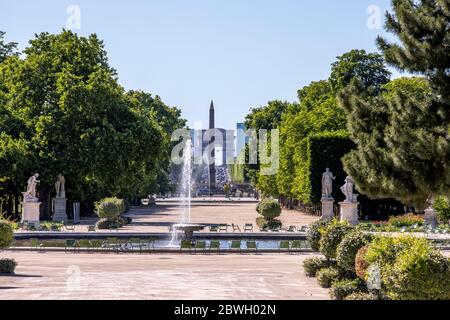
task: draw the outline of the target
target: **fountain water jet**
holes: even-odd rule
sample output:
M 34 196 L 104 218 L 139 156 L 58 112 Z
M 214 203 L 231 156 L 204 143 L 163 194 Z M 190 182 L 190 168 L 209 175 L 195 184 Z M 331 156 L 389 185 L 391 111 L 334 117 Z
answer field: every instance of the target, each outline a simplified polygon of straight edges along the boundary
M 186 143 L 185 147 L 183 151 L 183 163 L 181 185 L 180 189 L 182 196 L 182 203 L 183 211 L 181 216 L 180 223 L 172 225 L 172 235 L 171 239 L 170 246 L 174 246 L 174 244 L 177 239 L 178 231 L 184 231 L 184 239 L 191 239 L 194 231 L 204 230 L 205 226 L 197 224 L 191 224 L 191 205 L 192 173 L 192 142 L 190 138 Z

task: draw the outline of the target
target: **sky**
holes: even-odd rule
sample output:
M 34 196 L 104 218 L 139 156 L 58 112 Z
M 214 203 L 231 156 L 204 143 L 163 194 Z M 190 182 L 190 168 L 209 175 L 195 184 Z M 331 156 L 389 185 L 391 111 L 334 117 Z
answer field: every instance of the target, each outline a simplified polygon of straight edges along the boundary
M 127 90 L 143 90 L 160 96 L 166 104 L 180 108 L 191 127 L 199 121 L 207 128 L 210 101 L 214 99 L 216 118 L 216 127 L 235 129 L 237 122 L 242 122 L 251 108 L 261 106 L 274 99 L 297 101 L 297 90 L 311 82 L 328 78 L 331 64 L 340 55 L 352 49 L 364 49 L 371 52 L 377 51 L 375 40 L 377 35 L 389 36 L 383 31 L 384 13 L 390 9 L 390 0 L 163 0 L 131 0 L 125 1 L 97 0 L 93 1 L 75 0 L 70 1 L 52 0 L 29 1 L 21 0 L 0 0 L 0 30 L 6 31 L 6 40 L 18 42 L 20 50 L 25 48 L 36 33 L 44 32 L 57 33 L 68 27 L 84 37 L 94 32 L 104 41 L 111 66 L 117 70 L 120 84 Z

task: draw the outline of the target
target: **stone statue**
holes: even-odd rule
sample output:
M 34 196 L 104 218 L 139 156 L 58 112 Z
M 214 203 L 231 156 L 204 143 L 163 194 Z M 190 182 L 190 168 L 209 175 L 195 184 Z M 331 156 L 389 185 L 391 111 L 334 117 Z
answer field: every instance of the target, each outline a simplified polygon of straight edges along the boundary
M 349 176 L 348 175 L 345 179 L 345 183 L 341 188 L 341 190 L 345 196 L 346 197 L 345 202 L 350 202 L 352 203 L 356 201 L 356 196 L 358 195 L 354 195 L 353 190 L 354 186 L 354 182 L 352 178 Z
M 40 174 L 36 173 L 28 179 L 27 184 L 27 189 L 25 193 L 24 194 L 24 198 L 29 200 L 31 199 L 32 200 L 37 199 L 36 194 L 36 189 L 37 183 L 41 182 L 38 179 L 39 175 Z
M 63 175 L 59 174 L 57 178 L 57 180 L 55 184 L 56 193 L 56 197 L 59 198 L 65 198 L 65 179 Z
M 328 168 L 326 168 L 326 171 L 323 173 L 322 178 L 322 197 L 325 198 L 331 198 L 332 191 L 333 185 L 332 187 L 333 181 L 336 177 L 332 175 L 334 174 L 328 170 L 330 169 Z

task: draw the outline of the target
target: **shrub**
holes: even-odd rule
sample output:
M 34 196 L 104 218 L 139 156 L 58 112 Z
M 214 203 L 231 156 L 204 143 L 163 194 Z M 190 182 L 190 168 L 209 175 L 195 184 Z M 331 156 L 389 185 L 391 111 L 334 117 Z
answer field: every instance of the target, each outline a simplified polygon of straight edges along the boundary
M 321 236 L 321 229 L 323 229 L 330 222 L 321 219 L 312 223 L 308 226 L 307 233 L 307 239 L 313 251 L 319 252 L 320 248 L 319 243 Z
M 442 299 L 450 299 L 450 262 L 440 252 L 433 248 L 426 239 L 408 236 L 396 238 L 381 237 L 374 240 L 369 246 L 365 256 L 369 264 L 376 263 L 380 266 L 382 291 L 391 299 L 412 299 L 419 300 Z
M 383 269 L 386 269 L 394 264 L 395 260 L 399 253 L 403 251 L 412 248 L 416 242 L 428 243 L 426 239 L 409 236 L 404 236 L 395 238 L 393 237 L 385 237 L 381 236 L 379 237 L 375 237 L 373 241 L 369 245 L 365 256 L 368 263 L 371 264 L 376 263 L 383 267 Z
M 360 279 L 355 279 L 351 280 L 349 279 L 345 279 L 343 280 L 337 281 L 332 284 L 330 291 L 330 297 L 333 299 L 338 300 L 342 300 L 346 297 L 352 294 L 362 290 L 364 286 Z
M 15 269 L 17 265 L 16 261 L 12 259 L 0 259 L 0 274 L 13 274 Z
M 393 267 L 389 269 L 385 277 L 389 281 L 385 281 L 386 294 L 390 299 L 399 300 L 450 300 L 450 262 L 440 252 L 430 246 L 430 244 L 423 241 L 416 241 L 414 245 L 407 250 L 402 251 L 397 257 Z
M 281 212 L 281 207 L 277 200 L 268 198 L 264 199 L 262 199 L 258 205 L 257 208 L 258 213 L 263 216 L 265 220 L 270 221 L 280 216 Z
M 368 246 L 363 246 L 365 247 L 360 248 L 357 253 L 355 259 L 355 270 L 356 274 L 359 278 L 363 280 L 367 280 L 367 273 L 369 266 L 369 264 L 365 256 L 367 252 L 368 248 Z
M 131 223 L 131 218 L 125 217 L 123 216 L 120 216 L 110 219 L 110 222 L 114 223 L 120 226 L 123 226 L 128 224 Z
M 256 224 L 261 228 L 270 228 L 268 229 L 278 228 L 282 226 L 282 222 L 280 220 L 276 219 L 275 219 L 268 221 L 262 217 L 258 217 L 256 220 Z
M 422 226 L 424 223 L 424 217 L 419 215 L 416 215 L 412 213 L 408 213 L 408 214 L 395 217 L 395 216 L 390 217 L 388 221 L 388 224 L 394 227 L 400 228 L 403 227 L 410 227 L 414 225 Z
M 355 272 L 355 258 L 358 250 L 369 243 L 371 239 L 371 236 L 358 231 L 357 231 L 346 234 L 338 246 L 336 252 L 336 256 L 337 264 L 342 268 L 351 272 Z
M 10 223 L 9 223 L 5 221 L 0 221 L 0 249 L 4 249 L 8 248 L 11 244 L 13 240 L 13 229 Z
M 120 208 L 118 204 L 117 198 L 105 198 L 96 204 L 96 210 L 99 217 L 102 218 L 111 219 L 120 215 Z
M 339 280 L 339 277 L 340 273 L 338 269 L 334 267 L 327 267 L 329 268 L 324 268 L 317 271 L 316 277 L 318 282 L 321 287 L 326 288 L 330 288 L 334 282 Z
M 436 212 L 437 219 L 442 223 L 448 223 L 450 220 L 450 198 L 442 196 L 436 197 L 434 207 L 434 208 Z
M 110 221 L 105 218 L 104 218 L 100 219 L 100 220 L 96 222 L 95 227 L 95 228 L 100 230 L 103 229 L 109 229 L 110 227 Z
M 320 228 L 321 236 L 319 243 L 320 248 L 320 252 L 325 255 L 328 259 L 332 259 L 336 258 L 336 253 L 337 247 L 345 236 L 354 229 L 348 222 L 340 222 L 334 219 L 332 222 L 322 229 Z
M 378 296 L 377 294 L 370 292 L 355 292 L 345 297 L 344 300 L 380 300 L 379 294 Z
M 317 257 L 311 257 L 313 258 L 308 258 L 303 261 L 303 268 L 305 272 L 305 273 L 308 277 L 312 277 L 316 276 L 317 271 L 318 271 L 323 268 L 329 267 L 330 263 L 325 259 Z

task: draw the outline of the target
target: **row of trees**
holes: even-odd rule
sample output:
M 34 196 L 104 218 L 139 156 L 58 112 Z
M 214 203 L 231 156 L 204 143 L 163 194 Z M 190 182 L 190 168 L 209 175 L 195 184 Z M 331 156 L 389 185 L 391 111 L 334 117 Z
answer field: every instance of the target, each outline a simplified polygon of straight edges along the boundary
M 266 106 L 252 109 L 246 118 L 246 128 L 263 129 L 280 129 L 280 167 L 276 176 L 263 176 L 259 165 L 247 165 L 246 173 L 252 183 L 266 195 L 290 197 L 308 202 L 304 185 L 310 174 L 307 153 L 309 137 L 318 133 L 346 133 L 357 146 L 343 158 L 344 170 L 355 179 L 358 190 L 373 198 L 394 198 L 406 204 L 424 208 L 433 196 L 450 194 L 450 50 L 449 46 L 450 2 L 446 0 L 415 1 L 409 0 L 393 0 L 393 13 L 387 13 L 386 29 L 398 36 L 400 43 L 392 44 L 381 38 L 376 39 L 381 53 L 368 53 L 363 50 L 353 50 L 338 57 L 331 67 L 331 73 L 328 79 L 311 83 L 298 91 L 299 102 L 270 101 Z M 387 68 L 386 63 L 402 71 L 406 71 L 414 76 L 391 80 L 391 75 Z
M 39 193 L 45 210 L 57 173 L 66 175 L 68 199 L 84 202 L 86 208 L 91 207 L 94 201 L 109 195 L 116 195 L 126 199 L 136 198 L 153 193 L 166 191 L 169 186 L 169 157 L 172 144 L 170 138 L 172 131 L 185 125 L 179 109 L 167 106 L 159 97 L 142 91 L 125 91 L 118 81 L 118 74 L 109 64 L 103 43 L 94 33 L 88 37 L 82 37 L 70 31 L 63 30 L 60 34 L 41 33 L 29 42 L 29 46 L 19 55 L 14 43 L 5 43 L 0 32 L 0 195 L 10 215 L 15 210 L 11 206 L 13 199 L 17 203 L 30 175 L 39 171 L 41 178 Z

